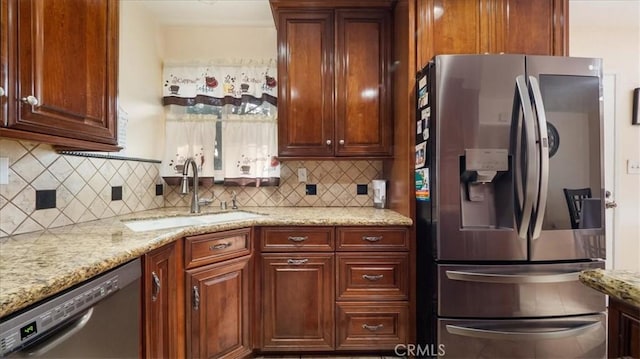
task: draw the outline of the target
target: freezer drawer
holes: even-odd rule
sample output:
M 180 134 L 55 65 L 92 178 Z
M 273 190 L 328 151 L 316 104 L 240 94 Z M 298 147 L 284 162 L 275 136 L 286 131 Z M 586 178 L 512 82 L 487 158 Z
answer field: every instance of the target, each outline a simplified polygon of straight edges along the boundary
M 443 346 L 446 358 L 511 358 L 605 358 L 606 352 L 606 317 L 604 313 L 593 315 L 546 319 L 506 320 L 460 320 L 438 319 L 438 343 Z
M 587 269 L 604 268 L 604 261 L 552 264 L 502 265 L 438 265 L 438 315 L 442 317 L 472 318 L 531 317 L 541 317 L 590 314 L 605 311 L 605 296 L 579 282 L 577 273 Z

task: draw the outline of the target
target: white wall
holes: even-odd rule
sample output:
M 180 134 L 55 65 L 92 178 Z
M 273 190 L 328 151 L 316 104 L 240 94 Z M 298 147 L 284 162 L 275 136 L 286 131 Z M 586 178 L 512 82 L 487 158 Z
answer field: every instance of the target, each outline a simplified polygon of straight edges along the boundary
M 177 62 L 206 61 L 222 59 L 252 59 L 256 60 L 269 59 L 276 59 L 277 51 L 277 42 L 275 26 L 265 27 L 195 27 L 173 26 L 171 27 L 164 27 L 163 32 L 164 45 L 165 49 L 163 56 L 164 62 Z
M 640 126 L 631 126 L 632 106 L 632 90 L 640 85 L 640 0 L 570 0 L 569 18 L 570 32 L 570 56 L 599 57 L 603 59 L 605 74 L 614 74 L 616 79 L 615 92 L 615 125 L 616 143 L 604 146 L 615 146 L 615 200 L 619 206 L 615 210 L 614 226 L 613 265 L 615 269 L 625 269 L 640 271 L 640 175 L 628 174 L 626 170 L 627 159 L 640 160 Z
M 162 43 L 159 37 L 160 29 L 143 5 L 135 1 L 121 1 L 120 8 L 120 52 L 119 75 L 119 106 L 128 113 L 126 152 L 122 155 L 152 159 L 161 159 L 164 152 L 164 114 L 161 101 L 162 95 L 162 63 L 160 55 Z

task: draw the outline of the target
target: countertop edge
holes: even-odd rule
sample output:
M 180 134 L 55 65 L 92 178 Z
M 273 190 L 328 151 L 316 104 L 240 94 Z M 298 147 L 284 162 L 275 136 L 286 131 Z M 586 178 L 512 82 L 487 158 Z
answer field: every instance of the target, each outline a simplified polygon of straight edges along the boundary
M 393 211 L 387 210 L 398 218 L 388 219 L 364 218 L 334 218 L 308 219 L 285 218 L 267 214 L 263 217 L 222 223 L 180 227 L 167 230 L 148 231 L 144 234 L 152 237 L 133 249 L 124 250 L 74 268 L 59 275 L 49 281 L 42 281 L 34 286 L 8 294 L 3 295 L 0 304 L 0 319 L 24 309 L 31 305 L 74 286 L 95 276 L 110 270 L 137 258 L 153 250 L 185 237 L 208 233 L 212 233 L 241 228 L 267 226 L 396 226 L 409 227 L 414 223 L 410 218 L 400 215 Z M 122 221 L 146 216 L 144 211 L 125 216 L 115 217 L 114 223 L 119 223 L 122 227 Z M 64 236 L 64 230 L 60 227 L 54 230 L 62 233 L 57 236 Z M 147 218 L 158 218 L 158 216 L 151 216 Z M 262 214 L 259 210 L 253 211 Z
M 587 286 L 611 297 L 636 307 L 640 308 L 640 279 L 640 274 L 628 271 L 618 271 L 597 269 L 583 271 L 579 275 L 579 280 Z

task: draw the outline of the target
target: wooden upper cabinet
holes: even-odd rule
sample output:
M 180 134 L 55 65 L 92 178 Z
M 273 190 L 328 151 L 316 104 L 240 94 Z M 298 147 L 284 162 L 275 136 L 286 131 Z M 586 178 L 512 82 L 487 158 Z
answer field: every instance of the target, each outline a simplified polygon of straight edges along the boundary
M 3 68 L 8 68 L 7 109 L 6 121 L 0 135 L 41 141 L 63 146 L 101 150 L 116 150 L 117 138 L 117 87 L 119 8 L 119 0 L 103 0 L 95 1 L 73 0 L 40 1 L 35 0 L 3 0 L 3 7 L 8 6 L 7 14 L 3 13 L 3 41 L 5 16 L 8 16 L 8 55 L 2 57 Z
M 8 122 L 7 114 L 8 108 L 7 110 L 8 103 L 7 99 L 8 85 L 8 70 L 9 66 L 8 49 L 9 49 L 8 42 L 8 34 L 9 30 L 8 17 L 8 1 L 2 0 L 0 3 L 0 123 L 4 124 Z
M 495 46 L 489 46 L 489 52 L 496 53 L 519 53 L 535 55 L 568 55 L 568 7 L 567 0 L 539 0 L 535 1 L 525 0 L 496 0 L 496 19 Z
M 417 5 L 417 55 L 418 67 L 424 67 L 433 56 L 441 54 L 456 54 L 511 53 L 541 55 L 568 55 L 568 0 L 541 0 L 537 1 L 523 0 L 418 0 Z
M 278 1 L 272 0 L 278 31 L 278 67 L 279 85 L 278 116 L 279 156 L 284 157 L 328 158 L 345 156 L 356 157 L 384 157 L 392 154 L 392 128 L 389 63 L 391 58 L 391 5 L 389 1 L 357 2 Z
M 337 145 L 334 152 L 338 156 L 373 156 L 378 155 L 382 156 L 390 154 L 392 130 L 390 111 L 390 82 L 388 67 L 390 56 L 390 15 L 388 11 L 345 10 L 336 10 L 337 37 L 335 57 L 336 73 L 336 131 Z
M 303 12 L 305 11 L 283 12 L 279 17 L 278 36 L 278 72 L 279 80 L 278 130 L 279 156 L 333 156 L 333 149 L 331 142 L 334 130 L 333 121 L 333 79 L 334 75 L 333 64 L 333 13 L 329 11 L 321 11 Z

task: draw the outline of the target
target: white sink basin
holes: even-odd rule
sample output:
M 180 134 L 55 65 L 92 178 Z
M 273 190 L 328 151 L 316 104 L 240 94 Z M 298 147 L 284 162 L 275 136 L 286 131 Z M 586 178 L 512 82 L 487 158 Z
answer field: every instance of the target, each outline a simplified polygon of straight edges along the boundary
M 136 232 L 147 231 L 187 226 L 200 225 L 215 224 L 263 217 L 262 215 L 248 212 L 238 211 L 234 212 L 227 212 L 202 215 L 179 216 L 154 219 L 146 219 L 126 221 L 124 223 L 128 228 Z

